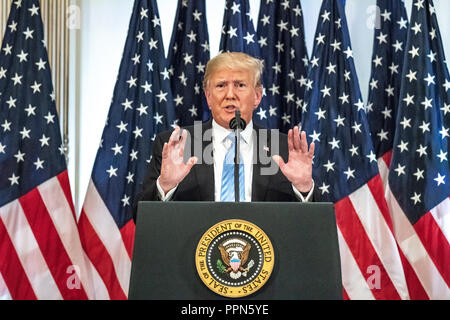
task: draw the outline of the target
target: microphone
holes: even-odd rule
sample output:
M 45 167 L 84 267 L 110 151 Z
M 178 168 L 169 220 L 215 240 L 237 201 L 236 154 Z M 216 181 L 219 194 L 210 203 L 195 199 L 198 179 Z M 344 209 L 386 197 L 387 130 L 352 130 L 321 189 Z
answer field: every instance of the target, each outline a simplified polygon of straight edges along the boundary
M 231 120 L 229 125 L 230 129 L 235 131 L 235 156 L 234 173 L 235 195 L 235 202 L 240 202 L 239 178 L 240 151 L 240 131 L 243 131 L 246 127 L 247 124 L 245 120 L 241 118 L 241 113 L 238 109 L 235 112 L 235 117 Z

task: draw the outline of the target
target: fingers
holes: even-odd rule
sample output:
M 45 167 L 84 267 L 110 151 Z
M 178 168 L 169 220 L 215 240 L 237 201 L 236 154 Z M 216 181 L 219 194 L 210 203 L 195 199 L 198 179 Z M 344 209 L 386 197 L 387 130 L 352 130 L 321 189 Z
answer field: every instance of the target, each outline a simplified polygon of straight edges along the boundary
M 294 128 L 289 130 L 288 135 L 288 145 L 289 151 L 300 151 L 304 153 L 309 153 L 310 155 L 314 155 L 314 151 L 315 147 L 314 143 L 312 142 L 310 146 L 308 148 L 308 143 L 306 134 L 305 130 L 300 132 L 299 126 L 295 126 Z

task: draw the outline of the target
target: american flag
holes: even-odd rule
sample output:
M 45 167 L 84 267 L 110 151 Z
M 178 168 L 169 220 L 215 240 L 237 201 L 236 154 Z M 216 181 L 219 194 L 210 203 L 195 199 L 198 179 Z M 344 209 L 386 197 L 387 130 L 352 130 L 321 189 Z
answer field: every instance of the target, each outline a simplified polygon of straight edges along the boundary
M 308 56 L 306 48 L 302 9 L 299 1 L 293 0 L 275 1 L 274 0 L 261 1 L 257 31 L 258 41 L 265 64 L 265 70 L 262 81 L 267 84 L 264 104 L 256 110 L 259 121 L 265 128 L 278 129 L 285 133 L 294 126 L 300 123 L 302 111 L 304 105 L 304 95 L 308 84 L 307 80 Z
M 396 118 L 398 107 L 401 82 L 408 28 L 409 24 L 406 9 L 403 1 L 393 0 L 377 0 L 378 15 L 375 28 L 372 61 L 372 70 L 370 78 L 368 102 L 366 107 L 371 133 L 376 155 L 379 162 L 384 161 L 380 166 L 381 170 L 385 164 L 389 165 L 396 125 Z M 387 171 L 380 170 L 384 184 L 387 184 Z
M 446 63 L 439 29 L 432 0 L 415 0 L 412 5 L 411 18 L 407 43 L 405 47 L 405 62 L 403 71 L 395 137 L 393 142 L 392 161 L 390 165 L 386 196 L 391 213 L 396 237 L 400 247 L 418 278 L 418 285 L 412 289 L 419 297 L 434 299 L 450 299 L 450 268 L 450 199 L 448 154 L 450 145 L 450 79 Z
M 139 192 L 145 174 L 151 158 L 152 145 L 157 133 L 166 130 L 175 123 L 174 118 L 173 101 L 170 86 L 170 73 L 165 58 L 161 32 L 161 25 L 156 0 L 136 0 L 134 6 L 126 43 L 110 109 L 95 162 L 79 222 L 79 229 L 83 245 L 97 273 L 95 284 L 103 298 L 126 299 L 128 292 L 135 227 L 132 216 L 135 195 Z
M 313 176 L 320 195 L 320 201 L 334 202 L 335 208 L 341 258 L 344 298 L 349 299 L 405 299 L 409 297 L 401 261 L 392 229 L 392 225 L 384 194 L 384 190 L 370 136 L 370 131 L 358 83 L 345 13 L 345 3 L 341 0 L 323 0 L 318 22 L 308 78 L 311 88 L 306 94 L 305 99 L 308 105 L 302 120 L 302 126 L 311 141 L 315 141 L 316 149 L 313 167 Z
M 39 0 L 23 0 L 13 2 L 0 55 L 0 299 L 82 299 L 95 298 L 78 232 L 57 114 L 49 64 L 44 39 Z
M 184 0 L 179 0 L 177 13 L 174 24 L 168 59 L 171 73 L 171 83 L 178 123 L 179 126 L 185 126 L 194 124 L 194 121 L 207 121 L 211 116 L 202 88 L 202 83 L 206 65 L 210 58 L 210 49 L 205 4 L 205 0 L 192 1 Z

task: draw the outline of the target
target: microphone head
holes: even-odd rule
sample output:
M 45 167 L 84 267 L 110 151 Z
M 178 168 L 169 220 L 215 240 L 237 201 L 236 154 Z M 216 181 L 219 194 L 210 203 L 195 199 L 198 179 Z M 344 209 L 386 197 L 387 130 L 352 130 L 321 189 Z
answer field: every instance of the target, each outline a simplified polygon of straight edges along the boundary
M 236 110 L 235 113 L 235 117 L 231 120 L 229 125 L 230 129 L 234 130 L 238 129 L 243 130 L 245 130 L 247 124 L 245 120 L 241 118 L 241 114 L 239 110 Z

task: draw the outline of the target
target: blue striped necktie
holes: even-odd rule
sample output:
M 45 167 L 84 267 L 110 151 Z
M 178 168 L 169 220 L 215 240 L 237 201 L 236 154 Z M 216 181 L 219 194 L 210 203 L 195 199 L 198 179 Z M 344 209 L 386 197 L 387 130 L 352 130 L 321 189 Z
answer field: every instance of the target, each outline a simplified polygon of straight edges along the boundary
M 225 138 L 232 141 L 231 145 L 228 150 L 225 156 L 223 164 L 222 176 L 221 191 L 221 196 L 220 201 L 225 202 L 235 202 L 234 174 L 235 142 L 235 135 L 236 134 L 232 133 Z M 242 162 L 242 157 L 240 157 L 239 172 L 239 187 L 240 201 L 245 201 L 245 184 L 244 165 Z

